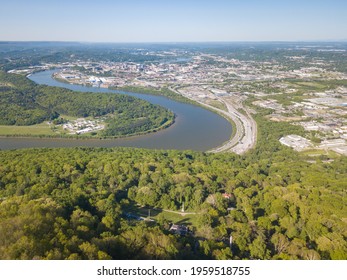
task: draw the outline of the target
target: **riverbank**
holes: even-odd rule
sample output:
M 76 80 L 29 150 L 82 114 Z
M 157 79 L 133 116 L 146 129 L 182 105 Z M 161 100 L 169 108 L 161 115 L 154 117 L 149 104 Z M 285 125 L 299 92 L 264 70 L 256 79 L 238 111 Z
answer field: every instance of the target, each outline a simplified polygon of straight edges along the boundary
M 196 102 L 186 97 L 173 91 L 169 88 L 164 88 L 158 89 L 141 87 L 133 86 L 128 86 L 124 87 L 110 87 L 109 89 L 118 91 L 122 92 L 131 93 L 147 94 L 159 96 L 163 96 L 176 101 L 194 105 L 201 106 Z
M 252 117 L 248 109 L 243 106 L 241 101 L 237 102 L 237 106 L 227 98 L 217 97 L 216 96 L 217 100 L 224 104 L 227 109 L 227 111 L 217 108 L 213 106 L 187 96 L 186 97 L 191 99 L 208 109 L 213 111 L 227 119 L 231 124 L 233 128 L 231 138 L 218 147 L 212 149 L 208 151 L 212 153 L 229 152 L 233 152 L 237 154 L 242 154 L 246 152 L 255 147 L 256 143 L 257 135 L 257 125 L 255 121 Z M 171 88 L 169 88 L 179 94 L 183 94 Z M 241 113 L 241 111 L 247 112 L 245 114 Z
M 234 152 L 238 154 L 242 154 L 246 152 L 255 147 L 256 143 L 257 135 L 257 125 L 255 121 L 252 117 L 248 109 L 243 106 L 241 102 L 235 106 L 232 101 L 225 98 L 220 98 L 218 99 L 227 106 L 229 115 L 233 120 L 236 125 L 235 134 L 233 138 L 229 142 L 222 146 L 210 152 L 229 151 Z M 246 114 L 241 113 L 243 110 Z

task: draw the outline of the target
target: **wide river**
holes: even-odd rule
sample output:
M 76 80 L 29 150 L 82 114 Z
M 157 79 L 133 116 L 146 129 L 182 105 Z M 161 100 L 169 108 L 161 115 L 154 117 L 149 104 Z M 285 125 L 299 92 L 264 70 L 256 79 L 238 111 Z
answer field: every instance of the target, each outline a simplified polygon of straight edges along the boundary
M 175 124 L 168 128 L 158 132 L 145 135 L 118 139 L 108 139 L 104 140 L 96 139 L 51 139 L 29 138 L 17 138 L 13 137 L 5 138 L 0 138 L 0 149 L 11 149 L 41 147 L 75 147 L 79 146 L 98 147 L 114 147 L 118 146 L 147 148 L 154 149 L 171 149 L 205 151 L 218 146 L 230 139 L 232 128 L 229 122 L 220 116 L 214 113 L 200 107 L 175 101 L 164 97 L 144 94 L 127 93 L 101 88 L 87 87 L 62 83 L 51 78 L 54 71 L 49 71 L 39 72 L 30 76 L 30 79 L 39 84 L 62 87 L 77 91 L 88 92 L 105 92 L 119 94 L 126 94 L 143 99 L 151 103 L 160 105 L 173 111 L 176 115 L 176 120 Z

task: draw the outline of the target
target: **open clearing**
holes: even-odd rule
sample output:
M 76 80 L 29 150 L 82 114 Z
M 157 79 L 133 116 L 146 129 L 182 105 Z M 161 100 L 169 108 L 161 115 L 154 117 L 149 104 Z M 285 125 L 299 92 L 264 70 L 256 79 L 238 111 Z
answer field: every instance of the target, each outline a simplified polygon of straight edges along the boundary
M 48 123 L 46 122 L 40 124 L 28 126 L 16 126 L 4 125 L 0 125 L 0 135 L 4 136 L 9 135 L 56 135 L 51 129 Z

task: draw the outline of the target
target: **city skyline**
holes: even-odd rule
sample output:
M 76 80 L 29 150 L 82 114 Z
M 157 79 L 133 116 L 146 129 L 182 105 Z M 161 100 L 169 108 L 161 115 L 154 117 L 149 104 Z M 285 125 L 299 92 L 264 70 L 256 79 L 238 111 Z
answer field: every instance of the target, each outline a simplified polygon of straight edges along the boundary
M 84 1 L 46 1 L 38 0 L 30 1 L 16 0 L 3 3 L 0 13 L 0 22 L 1 26 L 0 41 L 65 41 L 131 43 L 136 42 L 221 42 L 244 41 L 338 41 L 347 39 L 347 20 L 343 13 L 347 8 L 347 3 L 341 0 L 323 1 L 275 1 L 271 0 L 261 1 L 227 1 L 223 0 L 209 1 L 159 1 L 155 0 L 145 1 L 132 0 L 128 1 L 114 1 L 104 0 L 96 2 L 88 0 Z

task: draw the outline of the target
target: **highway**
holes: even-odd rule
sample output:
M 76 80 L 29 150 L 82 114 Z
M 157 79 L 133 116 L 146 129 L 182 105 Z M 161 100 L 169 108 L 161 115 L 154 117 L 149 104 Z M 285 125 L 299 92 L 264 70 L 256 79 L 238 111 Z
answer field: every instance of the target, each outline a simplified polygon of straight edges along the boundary
M 186 97 L 191 99 L 208 108 L 219 113 L 229 119 L 233 121 L 236 126 L 232 128 L 236 130 L 235 131 L 234 136 L 228 141 L 223 144 L 223 145 L 207 151 L 212 153 L 229 152 L 233 152 L 237 154 L 242 154 L 255 147 L 257 135 L 257 125 L 247 108 L 243 106 L 242 102 L 237 99 L 233 102 L 229 99 L 224 97 L 217 97 L 217 99 L 225 105 L 227 109 L 227 111 L 217 108 L 185 95 Z M 169 88 L 179 94 L 184 95 L 182 92 L 178 92 L 176 89 Z M 246 115 L 237 110 L 238 107 L 239 111 L 241 109 L 246 112 Z M 235 102 L 237 104 L 232 104 Z
M 227 112 L 223 110 L 218 109 L 217 111 L 221 113 L 231 119 L 235 124 L 234 130 L 236 130 L 233 137 L 228 141 L 221 146 L 216 148 L 209 151 L 215 153 L 228 151 L 233 152 L 237 154 L 242 154 L 253 148 L 255 146 L 257 134 L 257 127 L 256 123 L 247 109 L 243 106 L 241 102 L 238 103 L 238 107 L 246 112 L 246 114 L 243 114 L 235 108 L 231 101 L 227 100 L 223 98 L 219 97 L 218 100 L 223 103 L 224 103 L 227 108 Z M 213 108 L 215 107 L 209 106 Z

